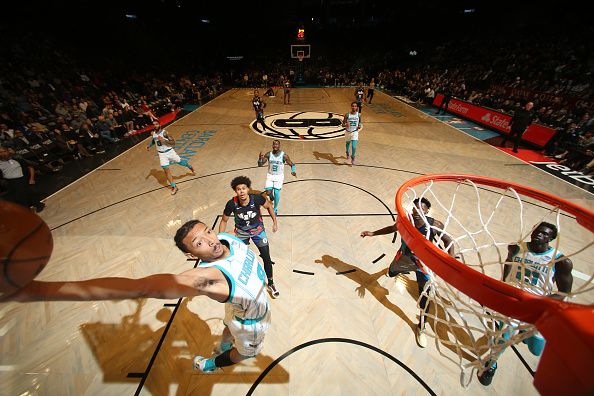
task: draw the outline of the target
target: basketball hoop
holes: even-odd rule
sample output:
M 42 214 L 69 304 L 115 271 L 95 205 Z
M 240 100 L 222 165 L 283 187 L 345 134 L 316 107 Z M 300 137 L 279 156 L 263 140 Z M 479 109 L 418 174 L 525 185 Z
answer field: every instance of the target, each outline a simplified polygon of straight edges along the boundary
M 431 277 L 423 293 L 435 306 L 435 314 L 427 312 L 427 317 L 435 323 L 427 334 L 436 338 L 436 345 L 440 353 L 460 366 L 462 384 L 467 387 L 476 372 L 482 373 L 488 363 L 495 362 L 505 348 L 528 339 L 539 331 L 546 340 L 546 346 L 540 360 L 534 382 L 535 387 L 543 394 L 593 394 L 594 388 L 594 303 L 594 213 L 553 195 L 528 187 L 506 181 L 474 175 L 434 174 L 412 179 L 402 185 L 396 193 L 397 228 L 402 238 L 420 260 Z M 571 259 L 575 266 L 588 268 L 588 274 L 578 279 L 574 276 L 574 286 L 571 293 L 558 293 L 575 303 L 547 297 L 546 289 L 540 295 L 521 289 L 531 285 L 513 286 L 500 280 L 507 255 L 507 246 L 523 243 L 529 239 L 532 230 L 544 220 L 558 227 L 558 237 L 550 243 L 554 249 L 553 258 L 542 271 L 552 278 L 559 246 L 563 244 L 563 257 Z M 442 230 L 430 225 L 426 216 L 422 215 L 427 228 L 431 227 L 436 235 L 449 235 L 457 255 L 455 259 L 446 253 L 450 246 L 440 247 L 418 231 L 410 218 L 413 199 L 430 199 L 436 217 L 445 224 Z M 438 327 L 447 330 L 446 340 L 434 332 Z M 465 332 L 464 343 L 455 335 L 461 332 Z M 528 270 L 523 263 L 513 263 L 521 266 L 522 275 Z

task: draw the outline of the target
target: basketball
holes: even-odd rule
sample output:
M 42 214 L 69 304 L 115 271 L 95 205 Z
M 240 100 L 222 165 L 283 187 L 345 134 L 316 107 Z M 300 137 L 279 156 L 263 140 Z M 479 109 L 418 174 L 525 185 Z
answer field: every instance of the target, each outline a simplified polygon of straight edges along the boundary
M 53 247 L 53 239 L 49 228 L 43 220 L 29 209 L 6 201 L 0 201 L 0 299 L 6 298 L 28 284 L 41 272 L 49 260 Z

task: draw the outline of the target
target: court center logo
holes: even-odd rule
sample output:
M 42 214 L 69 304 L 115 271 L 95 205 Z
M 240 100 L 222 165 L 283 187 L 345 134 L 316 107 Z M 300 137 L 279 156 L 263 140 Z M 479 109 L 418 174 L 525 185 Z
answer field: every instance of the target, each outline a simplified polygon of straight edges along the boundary
M 342 126 L 342 122 L 344 115 L 330 112 L 311 112 L 287 112 L 272 114 L 264 117 L 264 126 L 259 120 L 255 120 L 250 123 L 251 129 L 255 132 L 270 138 L 286 140 L 307 140 L 336 139 L 344 136 L 345 130 Z

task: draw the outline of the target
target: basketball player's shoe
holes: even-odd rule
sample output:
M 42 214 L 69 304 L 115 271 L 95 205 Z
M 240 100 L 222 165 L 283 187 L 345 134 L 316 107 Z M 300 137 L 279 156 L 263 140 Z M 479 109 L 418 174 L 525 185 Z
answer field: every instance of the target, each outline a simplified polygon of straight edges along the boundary
M 217 368 L 214 364 L 214 360 L 210 359 L 200 356 L 195 356 L 193 360 L 193 365 L 194 369 L 200 371 L 204 373 L 210 373 L 214 372 Z
M 189 169 L 194 177 L 196 174 L 194 168 L 193 168 L 190 164 Z
M 349 160 L 350 158 L 350 154 L 348 153 L 346 153 L 346 159 Z
M 176 186 L 174 187 L 169 188 L 171 189 L 171 195 L 175 195 L 178 191 L 178 187 Z
M 273 283 L 268 285 L 268 290 L 269 290 L 271 295 L 273 298 L 277 298 L 280 294 L 278 290 L 276 288 L 275 283 L 274 285 Z
M 490 385 L 495 374 L 497 367 L 496 363 L 495 365 L 490 367 L 483 372 L 482 374 L 478 375 L 478 379 L 481 384 L 485 386 L 486 386 Z

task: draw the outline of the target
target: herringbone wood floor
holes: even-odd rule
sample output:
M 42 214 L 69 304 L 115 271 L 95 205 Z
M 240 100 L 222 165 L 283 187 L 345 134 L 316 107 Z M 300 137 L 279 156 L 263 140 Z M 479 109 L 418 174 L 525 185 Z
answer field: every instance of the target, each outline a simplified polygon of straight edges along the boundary
M 402 361 L 438 394 L 535 394 L 529 373 L 511 350 L 502 356 L 494 383 L 486 389 L 475 380 L 467 390 L 460 387 L 458 368 L 438 355 L 434 344 L 422 350 L 415 343 L 413 329 L 417 321 L 415 278 L 387 278 L 383 275 L 399 244 L 389 236 L 361 239 L 358 233 L 391 225 L 395 190 L 404 181 L 419 174 L 441 172 L 472 173 L 507 179 L 538 188 L 592 208 L 591 196 L 439 122 L 380 92 L 373 105 L 365 107 L 356 168 L 346 164 L 343 139 L 320 141 L 282 141 L 282 147 L 297 164 L 297 179 L 287 173 L 280 203 L 279 231 L 268 232 L 280 298 L 272 302 L 272 324 L 262 353 L 257 358 L 207 376 L 191 371 L 192 355 L 210 353 L 222 330 L 223 306 L 203 298 L 183 299 L 176 308 L 177 301 L 148 300 L 113 302 L 1 304 L 0 395 L 128 395 L 138 390 L 141 379 L 131 373 L 142 373 L 151 368 L 140 394 L 165 395 L 244 395 L 264 369 L 289 350 L 309 341 L 328 338 L 346 338 L 372 345 Z M 232 90 L 167 128 L 176 138 L 189 131 L 216 131 L 191 159 L 199 177 L 191 177 L 183 167 L 171 167 L 181 190 L 175 197 L 168 194 L 155 152 L 147 153 L 143 143 L 105 165 L 110 172 L 96 171 L 49 198 L 42 216 L 53 230 L 56 250 L 39 280 L 71 280 L 107 276 L 140 277 L 159 272 L 179 272 L 194 266 L 174 247 L 173 234 L 182 223 L 196 217 L 213 226 L 233 193 L 228 184 L 235 175 L 250 176 L 256 189 L 263 189 L 266 170 L 256 166 L 258 152 L 270 150 L 271 139 L 256 135 L 248 126 L 253 120 L 249 90 Z M 253 393 L 261 395 L 394 395 L 426 394 L 426 390 L 395 362 L 368 348 L 352 343 L 329 342 L 312 345 L 294 352 L 273 368 Z M 282 97 L 268 99 L 267 114 L 289 111 L 346 112 L 352 99 L 352 89 L 293 89 L 291 106 L 282 104 Z M 517 348 L 534 368 L 537 362 L 522 344 Z M 582 272 L 591 273 L 592 263 L 575 263 Z

